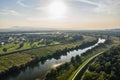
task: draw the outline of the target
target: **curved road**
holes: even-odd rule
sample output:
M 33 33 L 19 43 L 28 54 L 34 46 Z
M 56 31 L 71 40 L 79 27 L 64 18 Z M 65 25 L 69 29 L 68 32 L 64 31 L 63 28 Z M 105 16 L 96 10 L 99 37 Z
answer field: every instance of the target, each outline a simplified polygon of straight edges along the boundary
M 77 72 L 75 70 L 74 74 L 73 72 L 74 76 L 72 76 L 71 80 L 75 80 L 76 77 L 81 70 L 92 60 L 96 57 L 103 53 L 105 51 L 101 52 L 91 57 L 81 64 L 82 65 L 78 67 Z

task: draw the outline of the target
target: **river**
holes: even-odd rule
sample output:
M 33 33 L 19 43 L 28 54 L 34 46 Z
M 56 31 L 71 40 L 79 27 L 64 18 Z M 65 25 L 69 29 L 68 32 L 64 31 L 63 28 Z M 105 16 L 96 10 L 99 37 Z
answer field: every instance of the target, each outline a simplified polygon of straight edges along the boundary
M 33 67 L 28 66 L 25 70 L 20 71 L 20 73 L 16 75 L 12 76 L 10 76 L 5 80 L 35 80 L 37 78 L 44 78 L 46 73 L 52 68 L 56 67 L 66 62 L 70 62 L 71 58 L 77 55 L 80 55 L 88 50 L 93 48 L 99 44 L 100 43 L 104 43 L 105 41 L 105 39 L 103 39 L 99 38 L 97 43 L 89 47 L 82 49 L 75 50 L 68 52 L 67 51 L 67 55 L 64 55 L 60 56 L 60 59 L 54 59 L 56 58 L 49 59 L 47 60 L 43 63 L 40 62 L 35 65 L 33 65 Z

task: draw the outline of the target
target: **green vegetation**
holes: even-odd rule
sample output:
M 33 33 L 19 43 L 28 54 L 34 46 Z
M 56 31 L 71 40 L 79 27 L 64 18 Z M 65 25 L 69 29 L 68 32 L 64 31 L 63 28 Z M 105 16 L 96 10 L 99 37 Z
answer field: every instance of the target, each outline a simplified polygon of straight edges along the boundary
M 21 71 L 22 67 L 24 70 L 26 66 L 34 64 L 40 61 L 43 62 L 47 59 L 51 59 L 53 56 L 55 59 L 59 59 L 61 55 L 66 55 L 66 52 L 76 49 L 76 50 L 80 48 L 82 49 L 92 45 L 95 43 L 96 43 L 96 38 L 100 37 L 103 38 L 107 39 L 107 42 L 104 44 L 100 44 L 94 48 L 90 50 L 87 51 L 80 56 L 72 57 L 70 62 L 63 64 L 60 66 L 52 70 L 46 74 L 46 80 L 69 80 L 67 79 L 71 80 L 81 67 L 85 65 L 91 58 L 92 57 L 101 52 L 109 48 L 118 44 L 120 39 L 118 33 L 104 32 L 100 31 L 98 32 L 94 32 L 94 33 L 90 31 L 90 32 L 85 31 L 81 32 L 77 31 L 63 31 L 59 32 L 59 35 L 58 32 L 49 32 L 45 34 L 33 34 L 19 33 L 21 35 L 16 35 L 17 33 L 4 33 L 0 34 L 0 80 L 1 78 L 1 77 L 5 77 L 14 71 Z M 103 71 L 99 73 L 95 71 L 96 69 L 95 67 L 95 70 L 90 72 L 92 74 L 86 73 L 85 74 L 88 76 L 96 75 L 97 74 L 101 74 L 101 77 L 108 75 L 108 73 Z M 111 64 L 111 62 L 109 61 L 104 65 L 109 67 Z M 110 72 L 111 76 L 115 74 L 114 69 Z M 93 69 L 94 67 L 91 65 L 89 68 Z M 87 69 L 81 69 L 84 70 L 82 73 L 82 75 L 85 71 Z M 35 79 L 38 80 L 42 80 L 38 78 Z M 98 64 L 95 66 L 99 66 Z M 93 43 L 90 42 L 93 41 Z
M 95 59 L 93 63 L 89 66 L 88 70 L 90 71 L 86 72 L 85 73 L 83 77 L 83 80 L 120 80 L 120 67 L 119 69 L 120 65 L 120 44 L 119 46 L 113 47 L 108 50 L 103 54 Z
M 92 62 L 92 60 L 90 60 L 92 58 L 94 59 L 96 56 L 98 56 L 99 54 L 96 54 L 96 53 L 104 54 L 100 52 L 106 51 L 107 49 L 111 48 L 112 46 L 114 46 L 114 45 L 118 45 L 119 42 L 119 38 L 116 37 L 113 37 L 113 36 L 108 38 L 104 45 L 101 45 L 102 46 L 96 47 L 96 49 L 93 50 L 89 50 L 86 53 L 82 54 L 82 56 L 88 56 L 89 54 L 93 54 L 93 55 L 89 56 L 89 58 L 86 59 L 72 74 L 70 77 L 69 80 L 72 80 L 74 76 L 75 77 L 74 80 L 78 80 L 81 79 L 82 76 L 83 74 L 84 73 L 88 65 L 89 64 Z M 79 71 L 79 73 L 76 75 L 76 73 Z M 75 75 L 76 75 L 76 78 Z M 88 61 L 90 61 L 88 62 Z M 80 71 L 79 70 L 80 70 Z
M 60 33 L 62 34 L 51 34 L 53 33 L 49 34 L 25 34 L 19 33 L 22 35 L 17 35 L 13 34 L 15 35 L 11 34 L 13 33 L 9 34 L 3 33 L 5 34 L 0 34 L 0 54 L 5 54 L 13 52 L 18 51 L 29 49 L 42 47 L 51 45 L 55 45 L 64 44 L 76 42 L 84 39 L 84 36 L 80 35 L 72 34 Z
M 62 50 L 66 48 L 70 48 L 80 45 L 80 42 L 76 42 L 76 43 L 67 44 L 54 46 L 50 46 L 43 48 L 45 47 L 41 48 L 35 49 L 30 50 L 20 53 L 19 52 L 14 54 L 12 54 L 5 56 L 0 57 L 0 72 L 5 72 L 3 71 L 7 70 L 13 66 L 19 66 L 23 64 L 27 64 L 25 63 L 29 62 L 34 59 L 37 58 L 45 57 L 46 56 L 51 55 L 57 51 L 55 50 Z M 26 59 L 28 60 L 23 60 Z
M 79 67 L 77 66 L 81 64 L 81 59 L 79 55 L 75 56 L 77 57 L 73 57 L 72 56 L 71 61 L 70 63 L 66 63 L 56 68 L 51 70 L 51 71 L 47 73 L 46 78 L 45 80 L 67 80 L 69 76 L 76 68 L 77 67 Z
M 3 48 L 3 51 L 6 52 L 7 52 L 7 48 Z
M 28 63 L 36 59 L 45 59 L 42 57 L 47 57 L 49 55 L 53 55 L 53 54 L 57 52 L 55 51 L 61 50 L 61 51 L 65 49 L 65 48 L 69 49 L 70 48 L 75 48 L 75 47 L 80 45 L 81 43 L 81 41 L 77 41 L 79 42 L 68 43 L 70 44 L 64 44 L 52 46 L 44 47 L 33 49 L 28 50 L 26 51 L 14 53 L 9 55 L 3 56 L 0 57 L 0 73 L 2 73 L 6 71 L 9 71 L 9 69 L 15 66 L 18 67 L 24 66 Z M 88 41 L 89 37 L 88 36 L 88 40 L 86 37 L 85 41 Z M 91 40 L 94 40 L 94 38 L 92 39 L 91 37 Z
M 94 48 L 90 50 L 89 50 L 81 55 L 81 57 L 77 57 L 77 55 L 75 58 L 71 58 L 71 61 L 68 63 L 66 63 L 62 65 L 61 66 L 54 69 L 53 69 L 49 72 L 48 73 L 46 76 L 46 79 L 44 80 L 50 80 L 48 79 L 53 80 L 72 80 L 72 79 L 79 70 L 82 69 L 82 71 L 78 74 L 81 75 L 82 77 L 82 73 L 83 74 L 85 70 L 88 65 L 87 63 L 89 63 L 89 61 L 90 61 L 100 54 L 101 54 L 101 52 L 105 51 L 105 50 L 110 48 L 111 47 L 117 43 L 113 41 L 114 39 L 115 38 L 110 38 L 104 43 L 106 44 L 100 44 Z M 78 80 L 81 78 L 79 77 L 81 76 L 77 77 L 78 78 L 74 80 Z M 86 43 L 82 43 L 85 44 L 86 46 Z M 116 40 L 118 40 L 117 38 Z M 83 45 L 82 47 L 84 47 Z
M 103 45 L 105 44 L 102 44 L 90 50 L 91 53 L 90 54 L 87 52 L 83 53 L 84 55 L 86 53 L 86 55 L 81 56 L 81 57 L 77 55 L 76 57 L 72 57 L 70 62 L 68 63 L 66 63 L 62 65 L 61 66 L 56 68 L 57 69 L 53 69 L 49 72 L 48 73 L 46 76 L 46 79 L 44 80 L 50 80 L 48 79 L 53 80 L 68 80 L 68 78 L 72 73 L 72 77 L 71 75 L 70 80 L 71 80 L 71 79 L 74 75 L 79 69 L 80 68 L 78 68 L 80 64 L 80 67 L 86 63 L 89 59 L 90 57 L 91 59 L 91 56 L 95 55 L 94 52 L 95 51 L 98 50 L 98 51 L 99 53 L 102 49 L 103 50 L 103 48 L 106 48 L 104 47 L 103 46 L 101 50 L 99 50 L 98 49 Z M 82 44 L 80 47 L 83 45 L 84 48 L 85 46 L 84 45 L 86 45 L 86 43 Z

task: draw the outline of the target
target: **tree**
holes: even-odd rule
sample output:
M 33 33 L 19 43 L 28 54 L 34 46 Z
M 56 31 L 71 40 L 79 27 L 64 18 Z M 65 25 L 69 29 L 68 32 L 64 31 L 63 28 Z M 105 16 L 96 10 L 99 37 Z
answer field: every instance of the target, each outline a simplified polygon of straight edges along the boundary
M 7 48 L 3 48 L 3 51 L 6 52 L 7 52 Z
M 24 45 L 22 42 L 19 46 L 19 48 L 22 48 Z
M 86 72 L 84 75 L 83 80 L 97 80 L 97 79 L 99 75 L 93 72 L 88 73 L 90 72 Z
M 120 80 L 120 44 L 119 46 L 110 48 L 109 50 L 105 52 L 94 61 L 89 67 L 89 72 L 88 73 L 84 75 L 84 79 L 82 80 Z M 93 75 L 92 77 L 93 71 L 94 73 L 99 75 L 100 76 L 95 79 L 93 79 L 94 77 Z
M 75 60 L 79 63 L 81 63 L 81 58 L 78 54 L 75 58 Z
M 103 71 L 101 71 L 99 76 L 98 80 L 106 80 L 107 78 L 107 74 Z
M 74 64 L 75 62 L 74 57 L 71 58 L 71 63 Z
M 89 71 L 94 71 L 95 70 L 94 66 L 95 68 L 95 64 L 90 64 L 89 69 L 88 67 Z
M 48 73 L 46 76 L 45 80 L 57 80 L 56 76 L 57 78 L 57 73 L 56 69 L 53 69 L 49 72 Z

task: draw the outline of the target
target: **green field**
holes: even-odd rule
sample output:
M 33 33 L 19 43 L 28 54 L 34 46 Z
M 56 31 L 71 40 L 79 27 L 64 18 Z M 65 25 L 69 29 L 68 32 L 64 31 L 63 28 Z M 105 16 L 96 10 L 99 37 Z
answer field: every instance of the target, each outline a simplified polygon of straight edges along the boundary
M 43 47 L 41 48 L 33 49 L 22 52 L 18 53 L 20 52 L 12 54 L 4 56 L 1 56 L 0 59 L 0 72 L 4 72 L 5 70 L 9 70 L 8 69 L 13 67 L 14 66 L 20 67 L 20 65 L 22 65 L 26 64 L 26 63 L 31 61 L 35 59 L 35 58 L 39 58 L 44 57 L 50 55 L 51 55 L 57 51 L 58 50 L 62 50 L 66 48 L 70 48 L 75 47 L 81 44 L 82 42 L 83 41 L 80 41 L 76 42 L 67 44 L 63 44 L 54 46 Z M 89 41 L 87 40 L 91 41 L 95 39 L 91 37 L 87 37 L 84 41 Z

